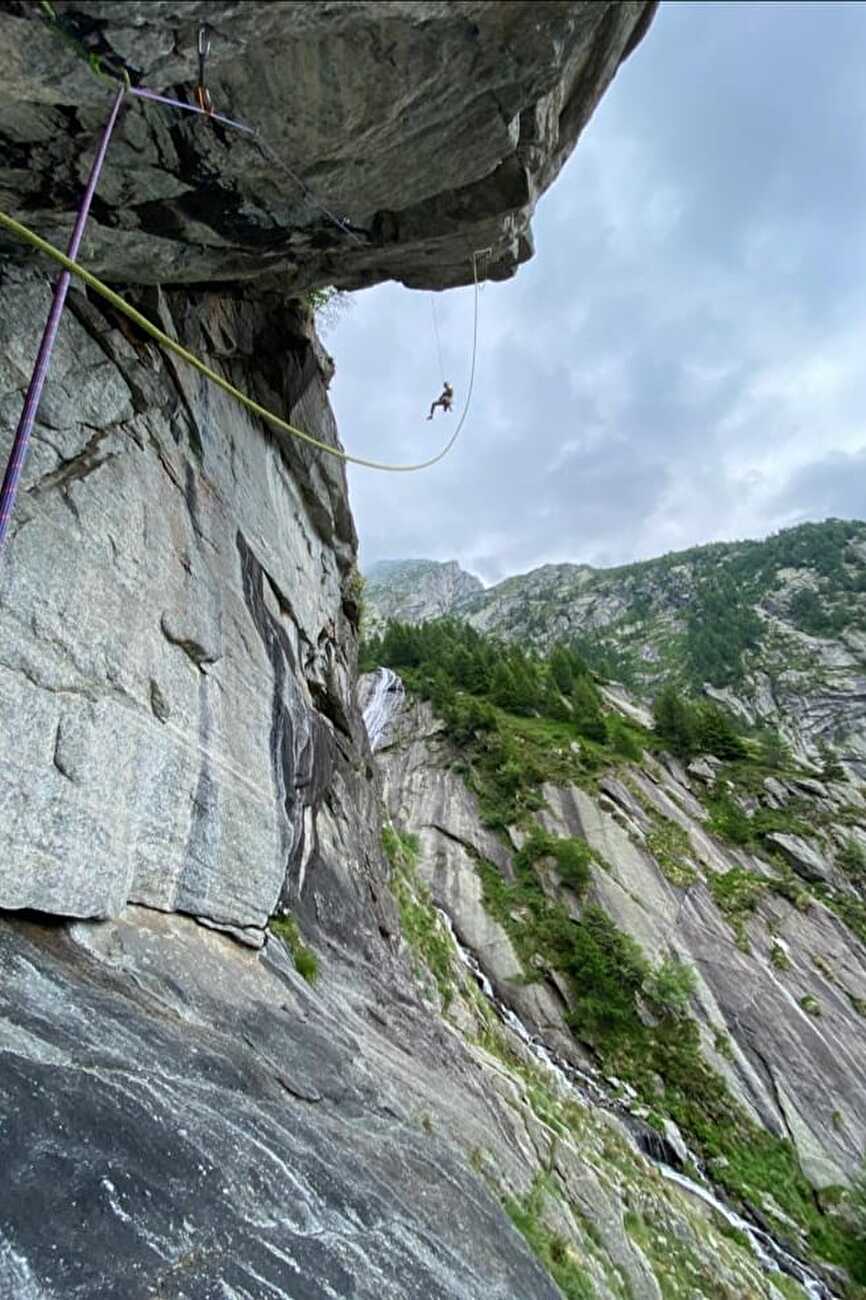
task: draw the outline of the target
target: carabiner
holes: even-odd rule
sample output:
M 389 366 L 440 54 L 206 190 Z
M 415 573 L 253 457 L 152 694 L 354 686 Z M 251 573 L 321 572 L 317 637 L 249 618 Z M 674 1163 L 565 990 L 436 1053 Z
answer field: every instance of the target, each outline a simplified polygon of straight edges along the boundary
M 207 35 L 207 27 L 203 24 L 199 27 L 197 47 L 198 53 L 198 83 L 195 89 L 194 96 L 198 107 L 207 114 L 213 114 L 214 110 L 212 99 L 205 85 L 205 64 L 210 51 L 210 40 Z

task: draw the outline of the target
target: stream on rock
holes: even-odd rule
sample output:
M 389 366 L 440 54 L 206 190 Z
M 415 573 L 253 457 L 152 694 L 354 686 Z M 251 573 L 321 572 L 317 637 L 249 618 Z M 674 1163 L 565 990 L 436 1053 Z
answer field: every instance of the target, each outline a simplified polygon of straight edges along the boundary
M 537 1036 L 531 1035 L 516 1013 L 497 996 L 478 959 L 460 942 L 449 915 L 437 906 L 437 911 L 451 938 L 462 963 L 471 973 L 482 993 L 494 1008 L 498 1017 L 525 1045 L 537 1060 L 551 1073 L 560 1089 L 576 1097 L 586 1106 L 603 1108 L 619 1115 L 638 1149 L 656 1165 L 664 1177 L 710 1206 L 731 1225 L 746 1235 L 757 1259 L 766 1273 L 784 1273 L 798 1281 L 812 1300 L 836 1300 L 834 1293 L 808 1267 L 782 1247 L 771 1235 L 743 1217 L 722 1201 L 706 1183 L 695 1181 L 673 1165 L 682 1163 L 672 1144 L 635 1114 L 637 1095 L 630 1086 L 577 1067 L 557 1055 Z M 404 699 L 404 686 L 398 675 L 389 668 L 378 668 L 375 673 L 371 695 L 362 713 L 372 750 L 379 748 L 389 724 L 402 706 Z M 685 1151 L 689 1162 L 703 1176 L 702 1164 L 691 1152 Z
M 367 732 L 371 749 L 375 752 L 383 738 L 386 729 L 393 716 L 398 712 L 404 701 L 404 689 L 402 681 L 398 675 L 389 668 L 377 668 L 375 672 L 372 693 L 363 711 L 363 719 Z
M 671 1166 L 668 1160 L 678 1158 L 665 1138 L 639 1121 L 636 1126 L 633 1112 L 636 1093 L 626 1085 L 619 1085 L 626 1093 L 626 1098 L 614 1092 L 612 1084 L 599 1075 L 577 1068 L 550 1050 L 539 1037 L 531 1035 L 516 1013 L 499 999 L 476 957 L 459 941 L 449 916 L 438 906 L 437 911 L 453 942 L 461 961 L 471 973 L 481 991 L 494 1008 L 500 1020 L 516 1034 L 532 1053 L 553 1075 L 561 1091 L 572 1094 L 587 1106 L 603 1107 L 620 1115 L 637 1148 L 656 1165 L 664 1177 L 709 1205 L 731 1225 L 746 1235 L 754 1253 L 766 1273 L 781 1272 L 798 1280 L 812 1300 L 836 1300 L 834 1294 L 808 1267 L 785 1250 L 771 1235 L 743 1217 L 722 1201 L 706 1184 L 697 1182 Z M 690 1162 L 700 1169 L 700 1163 L 689 1153 Z

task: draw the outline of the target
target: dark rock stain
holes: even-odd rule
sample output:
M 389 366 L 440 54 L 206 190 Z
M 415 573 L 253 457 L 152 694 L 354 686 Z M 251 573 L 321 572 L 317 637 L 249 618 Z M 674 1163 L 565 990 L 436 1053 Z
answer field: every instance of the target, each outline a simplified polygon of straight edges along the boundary
M 333 766 L 333 748 L 329 732 L 316 714 L 309 712 L 296 683 L 298 667 L 292 644 L 286 630 L 265 603 L 264 582 L 274 586 L 239 530 L 236 543 L 240 559 L 244 600 L 272 668 L 273 678 L 269 755 L 276 799 L 282 813 L 280 832 L 281 850 L 287 879 L 303 858 L 305 833 L 303 822 L 304 808 L 317 806 L 329 783 Z M 305 713 L 309 716 L 309 735 L 303 740 L 298 736 L 296 723 Z

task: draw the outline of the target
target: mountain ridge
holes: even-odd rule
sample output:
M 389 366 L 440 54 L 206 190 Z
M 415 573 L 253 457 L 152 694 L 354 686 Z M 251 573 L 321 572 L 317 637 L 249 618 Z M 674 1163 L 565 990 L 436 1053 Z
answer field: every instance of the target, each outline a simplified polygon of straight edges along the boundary
M 643 694 L 652 694 L 659 685 L 671 680 L 691 691 L 713 695 L 753 725 L 777 725 L 800 758 L 814 759 L 823 745 L 834 744 L 848 760 L 866 768 L 866 522 L 830 519 L 793 526 L 759 541 L 716 542 L 609 569 L 580 565 L 543 566 L 480 591 L 475 590 L 436 612 L 463 618 L 478 630 L 545 651 L 558 641 L 575 644 L 593 668 Z M 381 580 L 367 585 L 367 629 L 373 630 L 389 617 L 414 623 L 426 602 L 416 586 L 411 611 L 391 589 L 383 601 Z

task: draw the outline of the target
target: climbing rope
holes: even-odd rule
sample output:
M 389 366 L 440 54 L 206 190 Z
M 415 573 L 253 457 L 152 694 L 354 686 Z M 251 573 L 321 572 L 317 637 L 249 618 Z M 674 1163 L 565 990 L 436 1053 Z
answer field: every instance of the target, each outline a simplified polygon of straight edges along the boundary
M 33 426 L 41 397 L 70 282 L 70 275 L 68 267 L 59 278 L 55 288 L 52 304 L 43 333 L 21 415 L 16 430 L 0 493 L 0 547 L 5 539 L 26 458 Z M 84 231 L 91 204 L 110 140 L 127 87 L 128 82 L 119 87 L 107 122 L 103 130 L 68 246 L 68 259 L 73 267 Z
M 34 232 L 1 210 L 0 224 L 20 239 L 54 260 L 67 272 L 77 277 L 138 326 L 164 348 L 180 358 L 258 417 L 277 428 L 325 453 L 345 462 L 380 471 L 406 473 L 430 468 L 444 458 L 454 445 L 463 427 L 470 407 L 476 370 L 479 306 L 479 285 L 477 255 L 472 255 L 474 298 L 472 353 L 469 380 L 465 403 L 455 430 L 445 445 L 435 456 L 418 463 L 393 464 L 360 457 L 331 446 L 298 428 L 253 400 L 209 367 L 200 359 L 160 329 L 84 267 Z
M 250 136 L 267 161 L 285 173 L 298 188 L 309 203 L 318 209 L 339 230 L 361 246 L 366 245 L 367 239 L 359 237 L 367 233 L 353 227 L 348 218 L 339 216 L 326 206 L 300 176 L 263 137 L 258 129 L 230 118 L 214 111 L 211 95 L 205 84 L 205 66 L 211 48 L 206 25 L 200 25 L 197 42 L 198 78 L 194 93 L 196 103 L 192 104 L 131 84 L 128 70 L 124 67 L 120 73 L 103 65 L 103 57 L 89 50 L 81 40 L 65 28 L 49 0 L 40 0 L 40 7 L 47 25 L 88 64 L 91 71 L 103 81 L 124 80 L 129 93 L 138 98 L 200 115 Z
M 363 243 L 350 223 L 321 204 L 303 180 L 269 148 L 255 129 L 214 112 L 211 98 L 204 83 L 204 68 L 210 45 L 204 25 L 200 28 L 198 42 L 199 72 L 195 105 L 186 103 L 131 84 L 128 71 L 124 68 L 111 113 L 101 138 L 75 222 L 67 255 L 6 214 L 0 212 L 0 224 L 63 266 L 56 288 L 0 491 L 0 547 L 5 540 L 72 273 L 77 276 L 163 346 L 181 358 L 263 420 L 314 447 L 345 462 L 389 472 L 412 472 L 433 466 L 451 450 L 465 422 L 471 399 L 476 363 L 479 295 L 478 256 L 473 253 L 474 310 L 472 363 L 467 398 L 454 434 L 436 456 L 415 464 L 397 465 L 354 456 L 314 438 L 253 401 L 171 338 L 75 261 L 96 187 L 120 108 L 126 94 L 202 115 L 251 136 L 264 154 L 282 168 L 332 223 L 358 243 Z M 60 26 L 49 0 L 42 0 L 42 7 L 53 25 Z M 434 322 L 441 368 L 442 356 L 434 305 Z M 103 76 L 98 60 L 92 69 Z
M 445 372 L 439 328 L 435 295 L 432 292 L 430 299 L 434 330 L 439 363 L 439 372 L 444 378 Z

